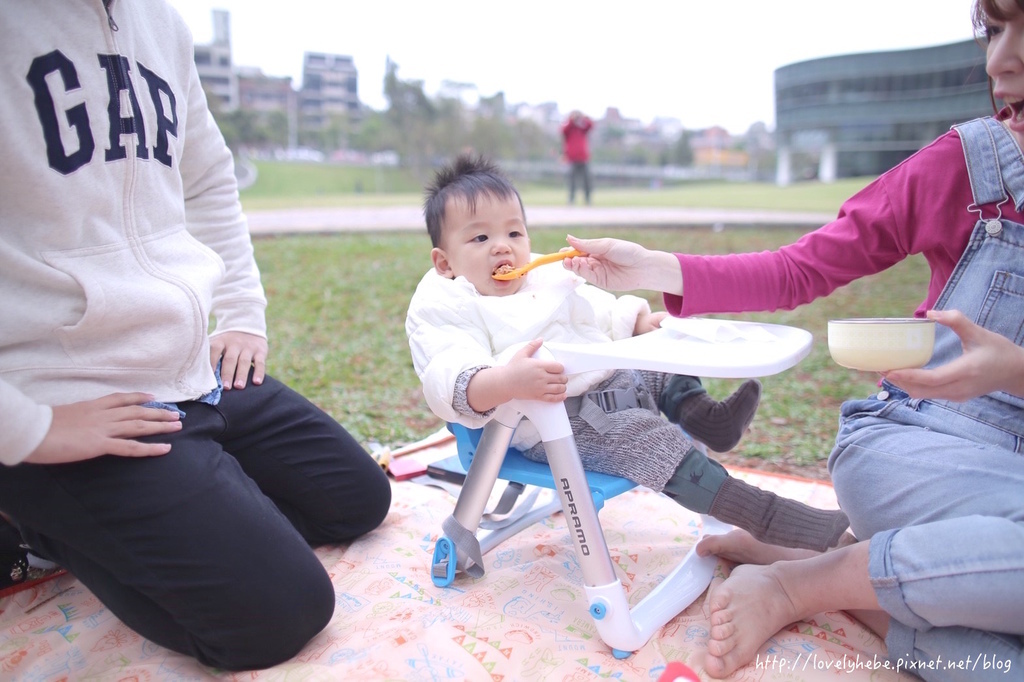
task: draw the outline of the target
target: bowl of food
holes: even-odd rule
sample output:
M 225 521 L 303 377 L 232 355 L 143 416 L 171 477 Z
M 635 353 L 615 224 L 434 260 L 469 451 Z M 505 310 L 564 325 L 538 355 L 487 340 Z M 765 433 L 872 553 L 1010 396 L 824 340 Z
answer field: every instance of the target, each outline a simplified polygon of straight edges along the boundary
M 883 371 L 921 367 L 929 362 L 933 351 L 935 335 L 935 321 L 918 318 L 852 318 L 828 321 L 828 344 L 830 353 L 835 363 L 848 368 L 866 371 Z

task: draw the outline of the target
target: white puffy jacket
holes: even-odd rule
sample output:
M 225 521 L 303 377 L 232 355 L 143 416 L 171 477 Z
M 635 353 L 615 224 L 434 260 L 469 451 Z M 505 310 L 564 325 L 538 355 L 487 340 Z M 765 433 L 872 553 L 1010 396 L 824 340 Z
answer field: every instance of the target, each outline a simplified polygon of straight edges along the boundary
M 651 310 L 645 299 L 629 295 L 619 297 L 588 284 L 581 278 L 558 265 L 549 265 L 529 272 L 521 289 L 511 296 L 481 296 L 465 277 L 447 279 L 431 269 L 421 280 L 410 302 L 406 325 L 415 371 L 420 379 L 428 406 L 441 419 L 476 429 L 486 423 L 487 417 L 460 415 L 452 406 L 456 378 L 465 370 L 483 366 L 494 366 L 502 363 L 501 355 L 510 348 L 537 338 L 550 342 L 608 342 L 632 336 L 638 316 Z M 582 394 L 612 374 L 610 370 L 571 375 L 567 389 L 569 396 Z M 517 429 L 513 443 L 517 448 L 528 448 L 540 441 L 535 429 L 524 423 Z

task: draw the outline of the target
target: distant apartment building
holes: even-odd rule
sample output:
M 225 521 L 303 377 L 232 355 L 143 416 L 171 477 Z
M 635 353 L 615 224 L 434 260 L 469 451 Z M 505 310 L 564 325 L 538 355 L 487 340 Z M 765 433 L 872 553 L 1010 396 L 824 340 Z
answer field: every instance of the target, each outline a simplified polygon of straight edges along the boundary
M 546 102 L 534 105 L 523 103 L 514 104 L 509 107 L 513 115 L 519 120 L 530 121 L 552 136 L 558 136 L 563 119 L 556 102 Z
M 291 76 L 268 76 L 256 67 L 240 67 L 237 72 L 239 107 L 245 110 L 264 113 L 281 112 L 287 112 L 294 104 L 296 97 Z
M 671 117 L 659 117 L 654 118 L 649 128 L 658 138 L 668 141 L 676 141 L 684 131 L 684 127 L 682 122 L 679 118 Z
M 918 49 L 844 55 L 811 60 L 785 66 L 775 70 L 776 142 L 777 153 L 776 184 L 785 185 L 799 178 L 813 176 L 827 183 L 838 178 L 882 174 L 939 136 L 956 123 L 992 113 L 983 50 L 973 39 L 960 42 Z
M 299 110 L 299 122 L 302 130 L 321 130 L 329 126 L 333 116 L 343 116 L 351 120 L 358 120 L 360 116 L 360 104 L 358 98 L 358 73 L 351 56 L 313 52 L 308 52 L 304 54 L 302 84 L 298 94 Z
M 645 125 L 640 119 L 627 117 L 623 115 L 618 107 L 607 107 L 603 117 L 595 121 L 595 142 L 607 144 L 616 144 L 628 147 L 643 143 L 649 131 Z
M 236 67 L 233 63 L 230 30 L 230 14 L 223 10 L 212 10 L 214 34 L 212 43 L 195 45 L 195 63 L 202 83 L 214 108 L 223 111 L 243 110 L 268 115 L 278 112 L 287 116 L 289 131 L 289 146 L 295 146 L 298 131 L 320 131 L 329 127 L 334 117 L 343 115 L 351 121 L 359 121 L 361 109 L 358 97 L 358 73 L 351 56 L 312 52 L 304 53 L 301 88 L 296 92 L 291 77 L 268 76 L 255 67 Z
M 727 130 L 719 126 L 713 126 L 708 128 L 694 132 L 690 139 L 690 146 L 693 153 L 693 164 L 695 168 L 709 170 L 737 169 L 746 170 L 750 162 L 750 157 L 746 152 L 736 148 L 736 142 Z
M 230 14 L 223 10 L 212 10 L 214 34 L 212 42 L 208 44 L 195 44 L 194 49 L 194 59 L 199 76 L 213 107 L 225 111 L 233 111 L 239 107 L 238 81 L 233 64 L 230 34 Z
M 297 146 L 298 123 L 297 118 L 297 94 L 294 89 L 291 76 L 268 76 L 256 67 L 241 67 L 237 70 L 239 98 L 239 108 L 243 111 L 252 112 L 265 124 L 274 125 L 283 119 L 286 124 L 287 147 L 292 148 Z

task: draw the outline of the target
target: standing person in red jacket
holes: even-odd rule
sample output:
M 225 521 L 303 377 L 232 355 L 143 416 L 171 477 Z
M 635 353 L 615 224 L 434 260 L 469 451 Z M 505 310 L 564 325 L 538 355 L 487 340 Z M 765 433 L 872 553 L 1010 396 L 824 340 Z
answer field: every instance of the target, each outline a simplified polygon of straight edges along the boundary
M 562 133 L 564 140 L 563 154 L 570 165 L 569 178 L 569 204 L 574 204 L 577 182 L 579 177 L 583 189 L 585 202 L 589 205 L 591 201 L 591 178 L 589 168 L 589 145 L 587 136 L 593 127 L 593 121 L 578 110 L 574 110 L 562 127 Z

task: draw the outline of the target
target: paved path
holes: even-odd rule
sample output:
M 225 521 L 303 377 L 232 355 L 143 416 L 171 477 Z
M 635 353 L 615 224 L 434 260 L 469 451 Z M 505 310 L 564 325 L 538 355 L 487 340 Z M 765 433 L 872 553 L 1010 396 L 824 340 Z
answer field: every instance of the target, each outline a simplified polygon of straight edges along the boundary
M 527 208 L 527 224 L 532 227 L 607 226 L 690 226 L 701 225 L 746 226 L 750 225 L 816 227 L 835 219 L 835 214 L 770 211 L 658 207 L 648 208 L 581 206 L 543 207 Z M 422 208 L 415 206 L 392 207 L 315 208 L 257 211 L 246 212 L 252 234 L 315 233 L 408 230 L 425 230 Z

